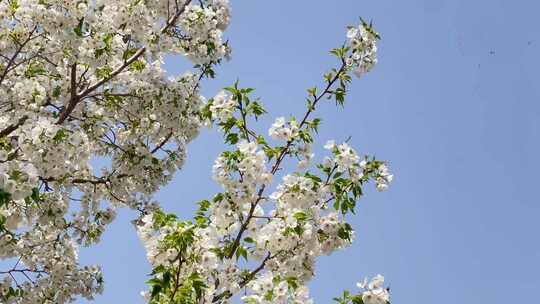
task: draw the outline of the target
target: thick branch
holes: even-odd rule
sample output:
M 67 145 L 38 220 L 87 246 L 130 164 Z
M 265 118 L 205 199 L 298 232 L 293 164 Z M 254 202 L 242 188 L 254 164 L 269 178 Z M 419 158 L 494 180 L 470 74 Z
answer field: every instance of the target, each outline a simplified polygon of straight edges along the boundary
M 59 118 L 57 123 L 60 124 L 63 122 L 74 109 L 80 99 L 77 95 L 77 85 L 76 74 L 77 64 L 75 63 L 71 65 L 70 80 L 70 101 L 65 109 L 61 111 Z
M 3 137 L 8 135 L 14 131 L 19 127 L 24 124 L 24 123 L 28 118 L 28 116 L 22 116 L 18 121 L 16 124 L 8 126 L 7 128 L 1 131 L 0 132 L 0 137 Z
M 82 184 L 87 183 L 95 185 L 106 184 L 110 183 L 112 180 L 112 174 L 108 176 L 93 179 L 79 178 L 75 178 L 67 181 L 73 184 Z M 45 178 L 40 177 L 40 179 L 44 182 L 56 182 L 61 181 L 53 177 L 49 177 Z M 130 177 L 130 175 L 126 174 L 120 174 L 114 178 L 119 179 Z

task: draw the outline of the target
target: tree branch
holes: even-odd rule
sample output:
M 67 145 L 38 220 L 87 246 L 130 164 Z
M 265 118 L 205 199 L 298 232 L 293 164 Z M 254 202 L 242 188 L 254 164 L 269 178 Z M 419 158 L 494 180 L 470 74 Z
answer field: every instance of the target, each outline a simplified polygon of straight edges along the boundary
M 15 52 L 6 66 L 1 76 L 0 77 L 0 83 L 1 85 L 7 75 L 7 73 L 11 70 L 11 66 L 12 66 L 16 59 L 28 42 L 32 40 L 32 36 L 35 31 L 37 28 L 37 26 L 34 26 L 34 27 L 31 31 L 28 36 L 25 40 Z
M 173 133 L 174 132 L 170 132 L 165 138 L 162 142 L 160 142 L 155 148 L 151 150 L 151 154 L 153 154 L 163 147 L 169 140 L 172 137 Z
M 229 259 L 233 257 L 238 247 L 239 247 L 242 236 L 250 222 L 253 216 L 253 214 L 258 203 L 262 198 L 266 185 L 263 185 L 260 189 L 256 200 L 251 206 L 249 213 L 247 218 L 240 228 L 240 229 L 233 243 L 230 251 L 228 255 Z M 344 71 L 345 71 L 346 65 L 343 60 L 340 68 L 329 82 L 324 90 L 320 95 L 316 97 L 312 105 L 305 114 L 298 128 L 299 130 L 306 124 L 307 120 L 311 114 L 315 109 L 315 107 L 320 100 L 327 94 L 331 92 L 330 89 L 339 78 Z M 290 152 L 290 148 L 295 139 L 290 139 L 287 143 L 285 148 L 281 152 L 277 158 L 275 163 L 271 170 L 271 174 L 275 175 L 279 168 L 281 163 L 286 155 Z
M 0 137 L 3 137 L 8 135 L 14 131 L 19 127 L 24 124 L 24 123 L 28 118 L 28 116 L 22 116 L 18 121 L 16 124 L 8 126 L 7 128 L 1 131 L 0 132 Z
M 146 52 L 146 48 L 147 47 L 143 46 L 134 54 L 129 58 L 120 66 L 115 69 L 108 77 L 103 78 L 94 84 L 88 87 L 82 91 L 76 94 L 70 98 L 68 105 L 60 115 L 57 124 L 62 124 L 75 108 L 82 98 L 83 98 L 101 86 L 108 81 L 112 79 L 125 70 L 129 66 L 137 60 L 142 55 Z M 167 23 L 160 31 L 163 35 L 177 20 L 180 16 L 185 10 L 188 5 L 190 4 L 191 0 L 187 0 L 182 7 L 178 9 L 176 13 L 169 19 Z

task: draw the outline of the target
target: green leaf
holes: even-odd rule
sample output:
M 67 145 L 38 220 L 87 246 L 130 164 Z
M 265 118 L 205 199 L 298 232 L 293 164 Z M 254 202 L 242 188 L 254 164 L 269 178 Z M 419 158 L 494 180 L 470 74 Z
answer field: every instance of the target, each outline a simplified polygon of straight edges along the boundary
M 105 52 L 105 48 L 100 48 L 102 49 L 96 49 L 95 52 L 95 58 L 97 59 L 102 56 Z
M 309 125 L 310 128 L 317 133 L 318 133 L 318 128 L 321 122 L 321 119 L 319 118 L 315 118 Z
M 213 200 L 215 203 L 220 202 L 222 201 L 224 197 L 222 193 L 219 193 L 215 195 L 213 199 Z
M 84 22 L 84 18 L 81 18 L 79 21 L 79 22 L 75 28 L 73 30 L 76 34 L 79 37 L 83 37 L 83 30 Z
M 156 285 L 152 287 L 151 292 L 151 298 L 155 298 L 160 293 L 162 289 L 162 286 L 160 285 Z
M 131 71 L 135 71 L 139 72 L 143 70 L 145 70 L 144 69 L 146 65 L 143 61 L 139 60 L 135 60 L 129 67 L 129 68 Z
M 298 279 L 295 277 L 287 277 L 286 280 L 290 289 L 296 290 L 297 289 L 299 285 L 298 284 Z
M 351 241 L 351 237 L 353 230 L 350 224 L 346 223 L 338 229 L 338 236 L 342 239 L 346 240 Z
M 96 72 L 97 77 L 101 79 L 108 79 L 110 76 L 113 70 L 111 67 L 107 66 L 103 66 L 103 67 L 97 69 Z
M 345 95 L 346 93 L 344 89 L 342 88 L 337 88 L 334 92 L 335 99 L 337 104 L 343 106 L 345 99 Z
M 64 139 L 68 137 L 68 135 L 65 129 L 59 129 L 53 138 L 53 142 L 56 144 L 57 144 L 61 143 Z
M 248 253 L 246 249 L 242 246 L 238 246 L 236 250 L 236 256 L 238 260 L 241 256 L 242 257 L 247 261 L 248 259 Z
M 9 2 L 9 9 L 11 14 L 15 14 L 16 10 L 19 8 L 19 4 L 17 0 L 14 0 Z
M 239 137 L 237 133 L 229 133 L 226 137 L 226 138 L 225 142 L 230 144 L 232 145 L 236 144 L 239 140 Z
M 267 156 L 268 160 L 271 160 L 276 154 L 274 150 L 272 148 L 268 147 L 264 147 L 263 149 L 266 156 Z
M 124 52 L 122 56 L 123 59 L 126 60 L 127 60 L 135 54 L 138 50 L 139 49 L 134 48 L 130 48 L 125 51 Z
M 60 96 L 61 92 L 61 88 L 60 86 L 56 86 L 53 90 L 52 94 L 53 98 L 54 96 L 55 98 Z
M 256 119 L 261 115 L 267 113 L 266 110 L 257 102 L 255 101 L 251 103 L 248 109 L 251 113 L 253 113 Z
M 0 190 L 0 207 L 8 203 L 11 199 L 11 194 L 9 192 L 3 191 L 1 188 Z
M 364 304 L 364 303 L 361 296 L 359 295 L 352 297 L 352 303 L 355 304 Z
M 161 279 L 153 278 L 148 280 L 147 279 L 146 284 L 152 286 L 161 285 L 162 283 Z
M 293 215 L 293 217 L 299 222 L 303 222 L 307 219 L 307 215 L 303 212 L 298 212 Z

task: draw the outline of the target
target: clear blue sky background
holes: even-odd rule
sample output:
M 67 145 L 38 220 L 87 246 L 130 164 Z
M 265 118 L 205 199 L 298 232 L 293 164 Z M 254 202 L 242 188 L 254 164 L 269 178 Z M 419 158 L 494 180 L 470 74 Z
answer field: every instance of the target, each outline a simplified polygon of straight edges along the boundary
M 352 83 L 345 111 L 328 104 L 322 107 L 323 127 L 318 139 L 321 145 L 329 138 L 344 139 L 352 135 L 352 143 L 360 152 L 372 154 L 389 161 L 396 178 L 391 190 L 381 194 L 371 191 L 361 204 L 353 221 L 358 236 L 352 248 L 320 260 L 312 293 L 317 303 L 326 303 L 343 288 L 355 289 L 355 282 L 366 276 L 384 273 L 392 289 L 394 303 L 406 304 L 533 303 L 540 285 L 540 246 L 538 240 L 540 207 L 537 192 L 540 146 L 540 83 L 538 75 L 540 68 L 540 6 L 537 1 L 500 0 L 336 1 L 232 1 L 234 17 L 227 35 L 234 49 L 234 59 L 220 68 L 217 81 L 205 83 L 204 94 L 209 97 L 238 77 L 244 85 L 256 88 L 271 117 L 302 113 L 306 88 L 320 83 L 321 75 L 335 63 L 327 51 L 344 42 L 345 26 L 357 23 L 359 16 L 373 20 L 383 39 L 380 45 L 379 64 L 368 76 Z M 150 270 L 141 245 L 129 222 L 135 215 L 124 209 L 99 246 L 81 251 L 82 263 L 103 265 L 107 289 L 96 303 L 142 303 L 139 293 Z M 187 164 L 170 185 L 157 194 L 164 208 L 186 218 L 191 217 L 195 201 L 212 196 L 218 188 L 209 176 L 213 160 L 223 148 L 219 132 L 206 130 L 190 145 Z M 186 63 L 179 59 L 171 59 L 166 66 L 172 74 L 183 72 Z M 270 120 L 262 120 L 263 128 L 269 127 Z

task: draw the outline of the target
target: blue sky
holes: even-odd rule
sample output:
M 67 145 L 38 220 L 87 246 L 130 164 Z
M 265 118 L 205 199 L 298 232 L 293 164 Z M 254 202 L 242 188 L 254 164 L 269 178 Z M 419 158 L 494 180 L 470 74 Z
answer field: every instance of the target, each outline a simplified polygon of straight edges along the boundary
M 217 80 L 205 83 L 204 94 L 209 97 L 239 78 L 242 85 L 253 87 L 270 113 L 268 119 L 261 120 L 261 129 L 269 127 L 272 117 L 300 114 L 303 109 L 306 89 L 320 83 L 321 75 L 336 64 L 327 51 L 344 42 L 345 26 L 357 24 L 360 16 L 373 22 L 383 38 L 379 47 L 379 64 L 369 75 L 352 83 L 344 111 L 329 103 L 321 107 L 322 129 L 317 139 L 321 147 L 327 139 L 343 140 L 352 135 L 351 144 L 361 153 L 373 154 L 390 162 L 396 181 L 387 193 L 369 191 L 352 221 L 357 232 L 357 239 L 351 248 L 320 260 L 316 278 L 312 284 L 312 294 L 317 303 L 327 303 L 344 288 L 355 289 L 355 282 L 366 276 L 384 273 L 392 289 L 393 303 L 410 304 L 430 303 L 447 304 L 529 302 L 540 286 L 540 246 L 538 242 L 540 207 L 536 192 L 537 173 L 540 169 L 540 83 L 538 75 L 540 68 L 540 5 L 537 1 L 503 0 L 335 1 L 233 1 L 233 20 L 227 35 L 233 47 L 233 60 L 220 67 Z M 123 209 L 99 246 L 81 250 L 82 263 L 103 265 L 107 289 L 96 303 L 142 303 L 139 294 L 150 270 L 144 256 L 144 251 L 129 222 L 135 214 Z M 206 129 L 190 146 L 187 164 L 170 185 L 156 195 L 165 209 L 186 218 L 191 217 L 195 202 L 212 196 L 218 189 L 210 177 L 211 164 L 223 147 L 220 133 Z M 171 58 L 166 65 L 171 74 L 182 73 L 187 64 L 181 59 Z

